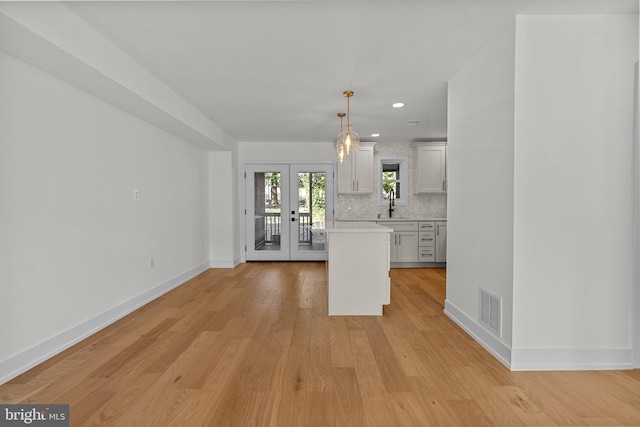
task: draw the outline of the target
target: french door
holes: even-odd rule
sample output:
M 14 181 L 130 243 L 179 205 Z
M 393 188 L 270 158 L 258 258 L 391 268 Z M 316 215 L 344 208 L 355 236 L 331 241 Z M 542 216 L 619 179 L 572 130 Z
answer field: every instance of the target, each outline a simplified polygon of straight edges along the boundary
M 326 260 L 326 246 L 325 235 L 316 231 L 323 228 L 326 222 L 333 220 L 333 164 L 246 164 L 245 171 L 246 261 Z

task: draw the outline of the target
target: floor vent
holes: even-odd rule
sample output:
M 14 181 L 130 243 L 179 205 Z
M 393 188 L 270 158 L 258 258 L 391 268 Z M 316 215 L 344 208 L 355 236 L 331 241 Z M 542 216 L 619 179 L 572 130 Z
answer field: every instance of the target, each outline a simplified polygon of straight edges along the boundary
M 480 322 L 497 336 L 501 338 L 501 313 L 502 299 L 490 293 L 483 289 L 480 289 Z

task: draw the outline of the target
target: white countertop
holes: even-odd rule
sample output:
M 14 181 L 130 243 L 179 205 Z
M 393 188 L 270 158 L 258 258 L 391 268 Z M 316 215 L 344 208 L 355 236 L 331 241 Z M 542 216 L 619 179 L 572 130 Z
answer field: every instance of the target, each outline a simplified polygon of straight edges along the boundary
M 352 219 L 338 219 L 335 221 L 340 223 L 347 222 L 380 222 L 399 221 L 409 222 L 432 221 L 447 221 L 447 218 L 413 218 L 397 217 L 389 218 L 382 217 L 384 218 L 374 218 Z
M 389 228 L 385 227 L 374 222 L 370 222 L 358 221 L 354 222 L 340 221 L 335 222 L 330 222 L 326 224 L 324 229 L 314 229 L 314 231 L 322 233 L 322 232 L 331 233 L 372 233 L 370 232 L 379 233 L 377 232 L 389 233 L 393 231 Z

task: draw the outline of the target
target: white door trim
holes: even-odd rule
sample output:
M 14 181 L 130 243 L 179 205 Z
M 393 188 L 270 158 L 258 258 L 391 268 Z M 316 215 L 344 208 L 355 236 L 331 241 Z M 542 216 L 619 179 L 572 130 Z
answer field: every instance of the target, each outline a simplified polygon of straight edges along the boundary
M 240 215 L 246 215 L 243 220 L 239 238 L 241 251 L 241 262 L 245 262 L 248 260 L 247 255 L 249 251 L 249 235 L 250 233 L 248 220 L 251 209 L 247 200 L 249 172 L 257 167 L 271 169 L 282 166 L 287 166 L 289 171 L 295 166 L 305 167 L 306 166 L 326 168 L 331 172 L 330 182 L 327 182 L 326 194 L 327 212 L 327 221 L 333 221 L 334 217 L 334 209 L 336 202 L 335 162 L 329 161 L 301 161 L 297 162 L 287 161 L 268 161 L 264 162 L 250 161 L 242 161 L 241 166 L 240 179 L 244 181 L 240 186 Z M 282 208 L 282 218 L 283 222 L 291 220 L 290 210 L 288 205 L 286 211 Z M 281 261 L 291 260 L 291 254 L 288 254 L 286 259 L 281 259 L 275 256 L 272 260 Z M 293 190 L 286 189 L 289 193 Z M 281 191 L 284 193 L 284 187 Z
M 290 192 L 289 187 L 290 178 L 289 173 L 290 168 L 288 164 L 249 164 L 245 166 L 245 227 L 245 258 L 257 261 L 285 261 L 290 259 L 289 244 L 289 235 L 290 227 L 288 223 L 289 219 L 289 196 Z M 254 173 L 280 172 L 280 223 L 278 237 L 281 243 L 279 245 L 268 243 L 266 245 L 262 243 L 260 248 L 278 248 L 269 250 L 263 249 L 256 249 L 257 243 L 255 226 L 257 215 L 255 211 L 255 201 L 253 196 L 255 193 L 255 182 Z M 266 218 L 263 212 L 261 218 L 261 222 Z
M 640 368 L 640 146 L 639 137 L 640 131 L 639 116 L 640 112 L 639 101 L 640 84 L 639 77 L 639 66 L 637 61 L 635 67 L 634 106 L 633 139 L 634 161 L 634 182 L 633 187 L 634 191 L 633 210 L 633 247 L 632 254 L 633 258 L 632 309 L 632 323 L 631 328 L 632 332 L 633 364 L 635 368 Z

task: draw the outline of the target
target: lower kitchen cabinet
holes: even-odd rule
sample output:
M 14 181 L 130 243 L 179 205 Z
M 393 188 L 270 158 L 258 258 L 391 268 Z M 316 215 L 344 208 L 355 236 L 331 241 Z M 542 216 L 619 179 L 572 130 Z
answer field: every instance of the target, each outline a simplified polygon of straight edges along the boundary
M 393 229 L 393 231 L 390 236 L 390 260 L 392 263 L 403 262 L 418 262 L 418 240 L 419 236 L 418 227 L 418 222 L 397 221 L 387 221 L 378 223 L 381 225 Z
M 391 262 L 418 262 L 418 241 L 419 233 L 416 231 L 401 231 L 397 232 L 391 233 L 391 249 L 390 256 Z
M 435 243 L 435 262 L 446 262 L 447 256 L 447 222 L 443 221 L 436 222 Z
M 408 263 L 404 267 L 417 266 L 421 266 L 417 263 L 446 263 L 446 221 L 397 221 L 381 221 L 377 223 L 394 230 L 390 235 L 390 262 L 396 264 L 396 267 L 402 267 L 401 263 Z
M 435 262 L 436 257 L 435 255 L 436 251 L 435 244 L 436 244 L 435 237 L 435 231 L 420 231 L 419 236 L 419 252 L 418 254 L 420 262 Z M 428 229 L 428 228 L 421 223 L 421 229 Z M 431 224 L 435 227 L 433 223 Z

